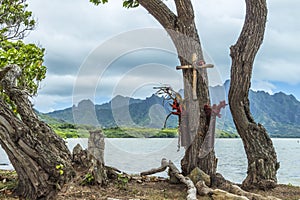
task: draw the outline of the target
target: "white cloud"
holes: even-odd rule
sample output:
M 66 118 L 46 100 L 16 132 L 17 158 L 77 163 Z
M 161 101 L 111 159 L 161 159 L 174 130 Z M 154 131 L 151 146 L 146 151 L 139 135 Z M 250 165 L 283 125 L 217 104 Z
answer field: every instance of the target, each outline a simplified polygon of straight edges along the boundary
M 33 103 L 34 108 L 41 112 L 45 113 L 50 112 L 57 110 L 64 109 L 72 106 L 72 102 L 69 96 L 52 95 L 48 95 L 40 94 L 37 96 L 32 98 L 31 102 Z
M 275 81 L 279 81 L 291 84 L 296 84 L 300 83 L 300 77 L 299 79 L 300 69 L 297 63 L 290 62 L 286 60 L 279 58 L 274 58 L 272 59 L 267 59 L 259 61 L 257 63 L 254 68 L 254 72 L 253 76 L 254 76 L 256 80 L 264 80 Z
M 43 80 L 40 84 L 39 94 L 55 95 L 64 96 L 68 96 L 72 95 L 72 91 L 74 83 L 76 79 L 76 77 L 71 75 L 58 75 L 48 74 L 45 80 Z
M 68 73 L 73 75 L 77 71 L 80 65 L 88 54 L 92 50 L 104 41 L 112 36 L 128 30 L 140 27 L 155 26 L 154 20 L 150 17 L 135 17 L 138 16 L 148 16 L 144 9 L 140 8 L 133 10 L 129 10 L 122 8 L 122 0 L 113 1 L 106 5 L 95 6 L 88 1 L 70 0 L 66 0 L 62 1 L 58 0 L 49 1 L 31 0 L 28 7 L 33 11 L 38 21 L 38 26 L 25 40 L 39 44 L 46 49 L 46 62 L 51 73 L 64 74 Z M 58 62 L 63 64 L 58 66 Z
M 264 91 L 270 93 L 268 94 L 273 94 L 275 89 L 276 89 L 276 86 L 273 84 L 267 81 L 264 81 L 260 80 L 256 81 L 254 80 L 251 85 L 251 89 L 255 91 Z

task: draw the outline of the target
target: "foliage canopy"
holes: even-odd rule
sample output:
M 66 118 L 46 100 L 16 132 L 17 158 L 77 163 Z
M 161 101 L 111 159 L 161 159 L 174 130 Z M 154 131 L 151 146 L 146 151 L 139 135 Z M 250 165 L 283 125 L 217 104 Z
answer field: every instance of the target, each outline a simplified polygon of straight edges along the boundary
M 21 74 L 18 78 L 17 85 L 20 89 L 26 91 L 30 95 L 36 95 L 38 88 L 38 84 L 41 80 L 45 78 L 46 71 L 46 67 L 42 65 L 45 49 L 39 47 L 33 44 L 26 44 L 17 39 L 22 39 L 28 31 L 33 29 L 35 25 L 35 21 L 32 17 L 32 12 L 27 10 L 28 5 L 26 4 L 26 0 L 0 0 L 0 70 L 10 65 L 17 65 L 22 69 Z M 7 102 L 14 108 L 13 104 L 5 93 L 4 89 L 0 85 L 0 94 L 5 100 Z M 18 41 L 11 41 L 16 40 Z
M 22 69 L 22 73 L 18 80 L 18 87 L 23 90 L 25 90 L 32 95 L 36 94 L 38 87 L 38 82 L 45 78 L 46 67 L 42 65 L 43 61 L 44 52 L 45 50 L 40 48 L 33 44 L 25 44 L 21 41 L 13 42 L 5 40 L 0 43 L 1 48 L 0 49 L 0 69 L 13 64 L 17 65 Z
M 33 29 L 35 26 L 35 21 L 32 17 L 32 13 L 33 12 L 26 10 L 28 6 L 25 2 L 27 1 L 25 0 L 0 0 L 0 41 L 11 39 L 19 39 L 23 38 L 28 31 Z

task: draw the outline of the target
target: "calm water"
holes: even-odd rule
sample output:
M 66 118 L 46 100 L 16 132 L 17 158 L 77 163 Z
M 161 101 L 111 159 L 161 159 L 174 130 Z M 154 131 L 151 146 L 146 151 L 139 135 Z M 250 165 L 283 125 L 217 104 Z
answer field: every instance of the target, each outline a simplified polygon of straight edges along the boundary
M 131 139 L 106 139 L 105 156 L 106 165 L 113 166 L 128 173 L 136 173 L 156 167 L 160 166 L 160 162 L 163 157 L 172 160 L 180 168 L 180 161 L 184 154 L 184 150 L 177 151 L 177 139 Z M 222 173 L 226 178 L 234 182 L 240 182 L 245 178 L 247 169 L 247 162 L 242 143 L 240 139 L 216 139 L 216 152 L 218 159 L 218 172 Z M 278 182 L 287 184 L 300 185 L 300 175 L 299 171 L 300 167 L 300 139 L 273 139 L 273 141 L 281 166 L 278 172 Z M 79 142 L 85 149 L 87 146 L 87 139 L 67 139 L 68 148 L 72 149 Z M 0 147 L 0 164 L 9 164 L 5 166 L 0 166 L 3 169 L 13 169 L 4 151 Z M 167 172 L 163 172 L 157 175 L 163 176 L 167 176 Z

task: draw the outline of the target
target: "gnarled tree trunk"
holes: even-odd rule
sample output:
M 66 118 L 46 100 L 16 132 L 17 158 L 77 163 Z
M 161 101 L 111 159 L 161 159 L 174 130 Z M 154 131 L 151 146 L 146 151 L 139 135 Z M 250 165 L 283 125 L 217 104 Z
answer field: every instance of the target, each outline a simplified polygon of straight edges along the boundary
M 255 122 L 250 112 L 248 95 L 251 82 L 252 68 L 257 51 L 258 51 L 263 40 L 267 15 L 267 11 L 266 0 L 246 0 L 246 16 L 243 28 L 237 43 L 231 47 L 232 66 L 231 69 L 231 80 L 229 94 L 229 102 L 232 115 L 238 132 L 242 139 L 248 160 L 248 167 L 247 176 L 243 183 L 243 188 L 265 188 L 274 187 L 277 182 L 276 173 L 279 166 L 274 148 L 272 142 L 265 129 L 262 125 Z
M 199 156 L 205 138 L 208 130 L 209 123 L 206 119 L 204 108 L 205 104 L 210 104 L 208 85 L 208 81 L 206 69 L 197 70 L 197 81 L 196 85 L 197 89 L 197 97 L 196 101 L 193 97 L 192 87 L 193 83 L 193 69 L 183 69 L 184 85 L 184 102 L 187 131 L 186 142 L 187 140 L 185 155 L 181 162 L 183 174 L 188 174 L 196 167 L 200 168 L 208 174 L 213 175 L 216 171 L 217 161 L 214 150 L 208 152 L 204 155 Z M 191 1 L 189 0 L 174 0 L 176 7 L 177 15 L 170 10 L 163 2 L 162 0 L 139 0 L 139 2 L 164 28 L 169 34 L 176 48 L 181 65 L 194 65 L 193 61 L 204 61 L 200 40 L 198 34 L 194 20 L 194 13 Z
M 74 176 L 74 171 L 72 166 L 70 153 L 64 141 L 54 133 L 48 125 L 38 119 L 37 115 L 33 111 L 32 106 L 25 91 L 19 90 L 16 86 L 16 79 L 20 74 L 20 67 L 13 65 L 3 69 L 0 78 L 0 86 L 4 89 L 5 93 L 17 107 L 18 114 L 14 113 L 3 99 L 0 99 L 0 144 L 7 154 L 18 175 L 19 182 L 15 192 L 22 199 L 54 199 L 61 187 Z

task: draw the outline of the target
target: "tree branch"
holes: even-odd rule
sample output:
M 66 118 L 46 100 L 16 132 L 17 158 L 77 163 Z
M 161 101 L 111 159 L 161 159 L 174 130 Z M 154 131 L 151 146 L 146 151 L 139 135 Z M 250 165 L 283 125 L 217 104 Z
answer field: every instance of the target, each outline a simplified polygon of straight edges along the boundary
M 246 0 L 246 15 L 245 20 L 242 31 L 235 45 L 231 47 L 231 57 L 235 57 L 238 53 L 239 54 L 243 55 L 243 61 L 253 63 L 255 56 L 261 45 L 264 37 L 265 28 L 267 15 L 267 9 L 265 0 Z
M 140 5 L 142 5 L 158 22 L 166 29 L 168 29 L 175 30 L 175 26 L 177 21 L 177 16 L 160 0 L 139 0 Z
M 27 32 L 34 29 L 34 23 L 31 22 L 32 18 L 30 13 L 26 10 L 27 5 L 25 4 L 26 0 L 18 0 L 10 1 L 8 0 L 4 1 L 2 0 L 0 3 L 2 11 L 1 10 L 0 25 L 0 29 L 5 31 L 1 33 L 1 36 L 0 41 L 4 40 L 15 39 L 21 39 L 25 37 Z M 11 11 L 11 7 L 12 7 L 16 10 Z M 2 6 L 5 5 L 5 7 Z
M 194 12 L 191 1 L 189 0 L 174 0 L 175 2 L 177 13 L 178 19 L 181 20 L 185 20 L 187 19 L 191 21 L 194 19 Z
M 3 78 L 4 80 L 4 78 L 8 72 L 10 69 L 11 71 L 12 66 L 10 65 L 0 70 L 0 82 L 1 82 Z
M 17 86 L 17 79 L 21 74 L 21 70 L 19 66 L 17 65 L 9 65 L 3 69 L 0 73 L 0 85 L 4 88 L 5 92 L 17 107 L 18 114 L 20 114 L 23 124 L 24 122 L 27 126 L 32 128 L 32 129 L 36 128 L 43 127 L 44 130 L 48 132 L 52 132 L 51 128 L 46 124 L 38 119 L 38 117 L 34 111 L 33 111 L 31 102 L 29 101 L 27 92 L 25 91 L 20 90 Z M 1 77 L 1 72 L 5 73 L 3 72 L 6 71 L 4 77 Z

